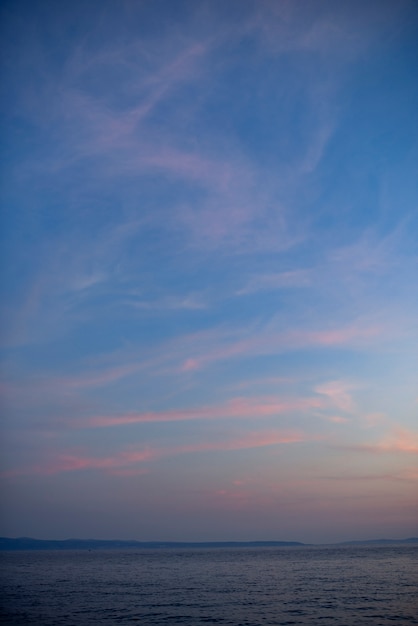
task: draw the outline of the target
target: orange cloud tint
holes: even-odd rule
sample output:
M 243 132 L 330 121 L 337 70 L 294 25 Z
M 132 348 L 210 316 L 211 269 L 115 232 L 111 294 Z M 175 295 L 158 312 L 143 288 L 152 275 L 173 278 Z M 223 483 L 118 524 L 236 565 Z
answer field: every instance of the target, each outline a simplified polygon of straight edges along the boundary
M 390 434 L 379 442 L 374 444 L 350 446 L 351 449 L 362 451 L 378 453 L 395 453 L 418 454 L 418 434 L 406 430 L 404 429 L 398 428 L 393 430 Z
M 377 449 L 384 451 L 389 451 L 411 453 L 418 453 L 418 435 L 401 428 L 397 428 L 392 434 L 377 445 Z

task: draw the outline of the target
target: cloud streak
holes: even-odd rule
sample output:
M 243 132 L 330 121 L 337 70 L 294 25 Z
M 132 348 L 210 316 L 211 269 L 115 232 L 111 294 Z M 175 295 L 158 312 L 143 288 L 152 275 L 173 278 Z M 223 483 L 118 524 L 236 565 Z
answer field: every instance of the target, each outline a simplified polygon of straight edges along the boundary
M 244 523 L 256 536 L 269 518 L 269 529 L 284 533 L 280 505 L 291 502 L 309 536 L 313 511 L 320 535 L 336 502 L 332 523 L 351 525 L 339 505 L 356 501 L 355 515 L 362 520 L 374 506 L 367 497 L 377 483 L 324 483 L 317 476 L 339 476 L 359 462 L 359 476 L 406 476 L 418 444 L 415 437 L 417 325 L 416 274 L 416 140 L 414 2 L 357 3 L 353 9 L 338 3 L 272 1 L 221 2 L 109 2 L 96 9 L 89 3 L 71 3 L 64 12 L 52 3 L 25 3 L 25 12 L 12 2 L 4 13 L 3 184 L 2 338 L 5 472 L 26 475 L 11 496 L 15 509 L 13 533 L 30 536 L 42 522 L 42 532 L 56 531 L 52 494 L 62 503 L 68 525 L 79 516 L 79 529 L 87 531 L 83 502 L 102 498 L 100 511 L 120 509 L 116 530 L 132 519 L 133 501 L 149 501 L 150 530 L 138 524 L 133 532 L 187 533 L 186 527 L 232 537 Z M 222 491 L 244 476 L 254 488 L 249 496 L 254 518 L 219 516 L 222 507 L 204 493 L 240 499 L 240 485 Z M 393 502 L 396 485 L 379 482 L 380 498 Z M 122 493 L 109 493 L 108 475 L 117 476 Z M 178 524 L 170 527 L 174 499 Z M 80 482 L 83 472 L 95 475 Z
M 185 360 L 181 367 L 181 371 L 189 371 L 198 370 L 212 363 L 233 358 L 251 356 L 259 354 L 272 354 L 304 349 L 344 347 L 351 349 L 360 348 L 377 339 L 383 332 L 383 328 L 379 326 L 367 326 L 351 325 L 349 326 L 327 330 L 289 330 L 285 333 L 269 332 L 260 332 L 255 336 L 233 342 L 204 354 L 196 354 Z
M 375 443 L 365 444 L 358 444 L 353 446 L 349 446 L 346 448 L 355 451 L 376 454 L 399 454 L 403 455 L 418 454 L 418 435 L 414 432 L 400 427 L 396 427 L 385 437 Z
M 4 473 L 4 477 L 13 477 L 30 474 L 43 475 L 48 475 L 89 470 L 95 470 L 122 477 L 139 475 L 148 472 L 147 468 L 137 466 L 166 457 L 203 452 L 229 452 L 270 446 L 291 444 L 303 442 L 308 438 L 302 431 L 288 431 L 272 430 L 249 433 L 243 436 L 218 442 L 209 442 L 178 446 L 165 447 L 148 447 L 141 450 L 122 450 L 111 456 L 104 456 L 100 457 L 74 453 L 64 453 L 55 455 L 50 461 L 29 467 L 21 467 Z
M 332 381 L 327 383 L 320 385 L 315 388 L 316 393 L 326 397 L 332 407 L 348 413 L 353 413 L 355 406 L 349 390 L 353 389 L 353 385 L 344 381 Z
M 87 428 L 100 428 L 133 424 L 148 423 L 171 422 L 198 420 L 207 420 L 233 418 L 261 418 L 299 411 L 307 411 L 322 407 L 321 399 L 315 398 L 293 398 L 288 399 L 273 397 L 250 398 L 241 397 L 233 399 L 222 405 L 201 407 L 192 409 L 177 409 L 157 412 L 129 413 L 124 415 L 91 417 L 83 420 L 72 420 L 70 425 Z

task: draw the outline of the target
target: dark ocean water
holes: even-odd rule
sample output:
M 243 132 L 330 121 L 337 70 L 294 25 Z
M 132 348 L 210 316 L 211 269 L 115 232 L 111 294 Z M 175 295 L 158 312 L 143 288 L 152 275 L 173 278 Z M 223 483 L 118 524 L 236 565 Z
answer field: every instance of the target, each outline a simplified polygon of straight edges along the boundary
M 70 626 L 128 624 L 151 625 L 185 625 L 196 626 L 212 624 L 227 626 L 293 625 L 377 626 L 418 624 L 418 546 L 354 546 L 335 547 L 141 550 L 1 552 L 1 576 L 2 596 L 0 616 L 5 625 Z

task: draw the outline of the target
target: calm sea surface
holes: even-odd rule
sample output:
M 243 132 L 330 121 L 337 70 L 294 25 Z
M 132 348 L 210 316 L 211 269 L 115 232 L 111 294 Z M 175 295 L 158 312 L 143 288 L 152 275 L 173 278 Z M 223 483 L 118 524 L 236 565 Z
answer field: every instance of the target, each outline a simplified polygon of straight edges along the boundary
M 418 624 L 418 546 L 362 547 L 334 547 L 136 550 L 116 551 L 45 551 L 1 553 L 1 623 L 6 625 L 79 626 L 94 624 L 190 625 L 217 624 L 224 626 L 303 625 L 373 626 Z

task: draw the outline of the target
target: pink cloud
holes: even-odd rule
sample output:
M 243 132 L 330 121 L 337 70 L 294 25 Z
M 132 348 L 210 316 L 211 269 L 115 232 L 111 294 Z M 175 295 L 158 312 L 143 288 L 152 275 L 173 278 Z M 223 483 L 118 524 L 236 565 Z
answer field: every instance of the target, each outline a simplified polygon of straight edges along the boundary
M 354 403 L 350 393 L 349 392 L 353 387 L 353 385 L 341 380 L 337 380 L 335 381 L 331 381 L 316 387 L 315 392 L 325 397 L 331 406 L 343 411 L 351 413 L 354 409 Z
M 327 418 L 328 420 L 329 421 L 335 423 L 348 423 L 350 420 L 347 418 L 340 416 L 331 416 Z
M 357 347 L 380 334 L 384 330 L 380 327 L 366 327 L 350 326 L 333 330 L 319 331 L 291 330 L 285 333 L 268 333 L 264 331 L 258 335 L 236 341 L 232 343 L 210 350 L 203 354 L 194 354 L 185 359 L 178 370 L 182 371 L 197 370 L 210 363 L 241 356 L 249 356 L 261 354 L 269 354 L 306 348 L 317 347 L 349 346 Z
M 363 342 L 373 338 L 381 334 L 383 330 L 382 327 L 370 326 L 363 327 L 355 325 L 345 327 L 322 331 L 305 331 L 290 333 L 290 339 L 294 341 L 294 345 L 300 347 L 304 345 L 311 346 L 319 346 L 323 347 L 330 346 L 361 346 Z
M 197 452 L 226 451 L 235 451 L 284 444 L 292 444 L 307 440 L 307 436 L 300 431 L 288 431 L 270 430 L 272 431 L 253 432 L 224 441 L 207 442 L 188 445 L 157 448 L 148 447 L 141 450 L 123 450 L 111 456 L 99 457 L 69 453 L 58 454 L 45 463 L 4 472 L 3 477 L 11 477 L 29 474 L 47 475 L 86 470 L 97 470 L 118 476 L 129 476 L 142 474 L 147 472 L 146 468 L 141 467 L 141 464 L 156 460 L 165 457 Z
M 200 366 L 198 361 L 195 359 L 187 359 L 183 364 L 181 367 L 181 371 L 187 372 L 188 371 L 193 371 L 199 369 Z
M 405 429 L 397 428 L 379 442 L 370 444 L 363 445 L 349 446 L 349 449 L 360 451 L 375 453 L 395 453 L 418 454 L 418 435 Z
M 4 392 L 15 403 L 43 404 L 46 397 L 57 397 L 80 390 L 108 385 L 143 371 L 160 376 L 175 372 L 189 375 L 217 362 L 243 357 L 278 353 L 310 347 L 342 345 L 357 347 L 378 335 L 381 329 L 376 327 L 351 326 L 330 331 L 310 331 L 298 330 L 281 333 L 263 331 L 256 335 L 253 330 L 240 340 L 237 335 L 242 334 L 243 330 L 219 329 L 194 333 L 175 338 L 160 346 L 153 352 L 142 354 L 139 361 L 135 350 L 123 351 L 110 355 L 111 361 L 120 363 L 95 370 L 88 369 L 80 374 L 54 377 L 38 376 L 16 383 L 7 383 Z M 343 410 L 343 403 L 348 408 L 349 404 L 348 391 L 322 388 L 322 395 L 331 401 L 331 394 L 339 404 L 334 406 Z M 146 421 L 146 417 L 121 416 L 121 422 Z M 175 412 L 171 415 L 167 412 L 164 420 L 177 419 Z M 183 419 L 192 419 L 187 411 L 183 411 Z M 150 413 L 148 421 L 154 419 Z M 160 419 L 157 413 L 155 419 Z
M 267 431 L 269 432 L 251 433 L 243 437 L 227 443 L 223 445 L 221 449 L 230 450 L 235 450 L 251 448 L 255 448 L 281 444 L 297 443 L 306 440 L 306 436 L 300 431 Z
M 32 473 L 47 474 L 53 474 L 72 471 L 87 470 L 85 469 L 105 470 L 110 472 L 119 471 L 126 466 L 151 460 L 158 455 L 157 451 L 148 449 L 137 451 L 123 451 L 117 455 L 106 457 L 100 457 L 80 456 L 76 454 L 65 454 L 59 455 L 52 460 L 49 464 L 36 466 L 31 469 Z
M 193 409 L 178 409 L 156 412 L 133 413 L 111 416 L 96 416 L 82 420 L 73 420 L 71 424 L 80 427 L 91 428 L 117 426 L 127 424 L 165 422 L 192 420 L 203 420 L 225 418 L 232 418 L 267 417 L 294 411 L 300 411 L 321 408 L 324 403 L 318 398 L 294 398 L 290 399 L 269 396 L 265 397 L 249 398 L 242 397 L 234 398 L 222 405 L 198 407 Z
M 396 428 L 389 436 L 379 443 L 376 447 L 378 450 L 392 452 L 418 453 L 418 434 L 406 430 L 401 428 Z

